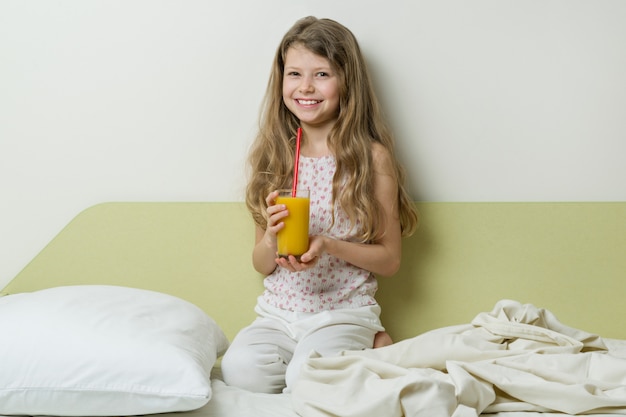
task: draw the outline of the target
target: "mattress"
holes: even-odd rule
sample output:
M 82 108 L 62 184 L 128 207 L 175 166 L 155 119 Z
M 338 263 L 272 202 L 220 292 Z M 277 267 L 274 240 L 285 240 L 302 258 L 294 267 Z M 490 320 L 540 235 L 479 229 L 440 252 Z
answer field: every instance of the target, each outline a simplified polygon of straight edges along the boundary
M 93 285 L 61 287 L 0 298 L 0 312 L 6 319 L 3 330 L 16 337 L 3 346 L 3 381 L 0 395 L 1 414 L 69 416 L 108 415 L 125 416 L 132 415 L 218 417 L 419 417 L 477 417 L 476 410 L 492 411 L 496 417 L 567 416 L 548 411 L 558 410 L 595 416 L 626 415 L 626 340 L 605 338 L 563 325 L 548 311 L 504 299 L 491 312 L 478 314 L 472 323 L 438 329 L 377 349 L 346 351 L 336 356 L 320 357 L 312 353 L 291 393 L 261 394 L 226 385 L 223 380 L 218 356 L 226 350 L 227 342 L 217 323 L 191 303 L 163 293 L 122 287 Z M 479 385 L 494 393 L 493 397 L 484 394 L 485 389 L 472 389 Z M 466 374 L 458 371 L 463 364 L 471 367 Z
M 290 393 L 274 394 L 253 393 L 224 384 L 218 358 L 229 345 L 218 324 L 192 303 L 164 293 L 116 286 L 81 285 L 67 286 L 0 297 L 0 316 L 4 317 L 3 332 L 13 337 L 0 344 L 0 357 L 5 358 L 0 380 L 0 413 L 26 415 L 81 416 L 134 415 L 224 417 L 419 417 L 477 417 L 476 410 L 486 410 L 499 417 L 545 417 L 552 410 L 599 416 L 626 414 L 626 340 L 605 338 L 561 324 L 550 311 L 510 300 L 500 300 L 491 312 L 480 313 L 469 323 L 436 329 L 382 348 L 343 352 L 335 356 L 320 357 L 312 351 Z

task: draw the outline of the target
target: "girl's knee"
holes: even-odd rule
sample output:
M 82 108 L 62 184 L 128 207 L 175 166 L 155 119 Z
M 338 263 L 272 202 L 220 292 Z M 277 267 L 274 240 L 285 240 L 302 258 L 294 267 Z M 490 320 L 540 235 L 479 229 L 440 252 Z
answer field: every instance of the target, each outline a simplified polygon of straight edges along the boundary
M 263 393 L 280 393 L 284 387 L 285 383 L 284 377 L 286 365 L 278 354 L 272 354 L 255 352 L 254 349 L 229 349 L 222 358 L 221 365 L 222 374 L 224 382 L 228 385 L 238 387 L 249 391 Z

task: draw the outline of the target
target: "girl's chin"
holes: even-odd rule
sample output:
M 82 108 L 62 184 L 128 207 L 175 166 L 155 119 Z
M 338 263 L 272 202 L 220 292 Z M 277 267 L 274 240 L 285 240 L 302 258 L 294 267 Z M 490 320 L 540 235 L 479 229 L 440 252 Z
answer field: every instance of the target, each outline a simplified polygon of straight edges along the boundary
M 336 122 L 337 118 L 325 118 L 311 117 L 310 115 L 302 114 L 295 113 L 295 116 L 299 119 L 301 124 L 306 125 L 313 127 L 332 126 Z

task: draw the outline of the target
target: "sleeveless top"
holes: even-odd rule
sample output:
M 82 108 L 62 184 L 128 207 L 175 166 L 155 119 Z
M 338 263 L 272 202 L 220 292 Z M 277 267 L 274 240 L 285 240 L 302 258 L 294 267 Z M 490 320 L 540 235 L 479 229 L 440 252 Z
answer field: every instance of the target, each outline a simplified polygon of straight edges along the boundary
M 377 281 L 372 273 L 325 253 L 318 258 L 314 267 L 305 271 L 293 273 L 279 266 L 263 280 L 265 289 L 261 297 L 266 303 L 280 309 L 298 312 L 314 313 L 326 310 L 353 308 L 376 304 L 374 297 L 377 287 Z M 343 240 L 351 240 L 355 233 L 351 229 L 349 219 L 343 210 L 336 203 L 335 208 L 335 222 L 331 229 L 332 217 L 331 203 L 332 195 L 332 181 L 336 168 L 335 158 L 331 156 L 315 158 L 301 156 L 299 162 L 298 188 L 310 189 L 310 214 L 309 235 L 324 235 Z

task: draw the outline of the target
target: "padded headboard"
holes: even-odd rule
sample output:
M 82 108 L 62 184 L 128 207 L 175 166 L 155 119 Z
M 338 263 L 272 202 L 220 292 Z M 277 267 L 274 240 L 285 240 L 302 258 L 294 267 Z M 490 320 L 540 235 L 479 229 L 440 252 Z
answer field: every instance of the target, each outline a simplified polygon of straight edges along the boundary
M 417 203 L 421 224 L 416 234 L 403 242 L 403 266 L 397 276 L 380 279 L 378 299 L 383 308 L 383 322 L 396 341 L 438 327 L 469 322 L 477 313 L 490 310 L 498 300 L 507 298 L 549 309 L 565 324 L 612 338 L 626 339 L 626 302 L 626 203 Z M 88 208 L 67 225 L 3 290 L 4 294 L 31 291 L 55 286 L 79 284 L 108 284 L 150 289 L 175 295 L 197 304 L 216 320 L 230 338 L 252 319 L 255 300 L 262 290 L 262 278 L 250 265 L 255 228 L 243 202 L 212 203 L 106 203 Z

